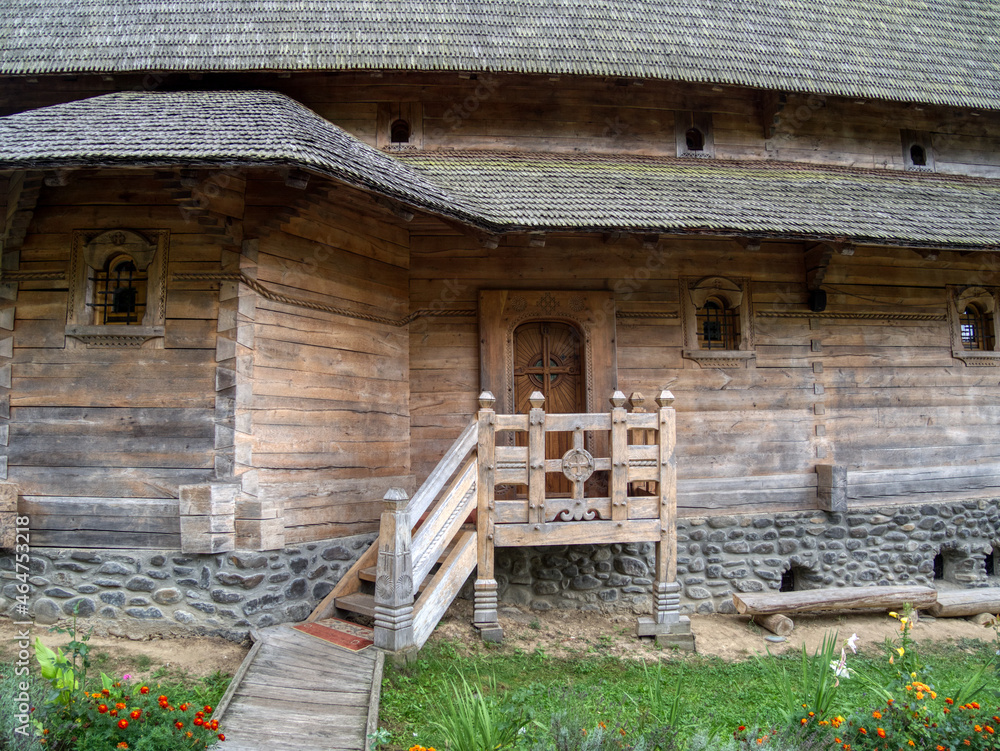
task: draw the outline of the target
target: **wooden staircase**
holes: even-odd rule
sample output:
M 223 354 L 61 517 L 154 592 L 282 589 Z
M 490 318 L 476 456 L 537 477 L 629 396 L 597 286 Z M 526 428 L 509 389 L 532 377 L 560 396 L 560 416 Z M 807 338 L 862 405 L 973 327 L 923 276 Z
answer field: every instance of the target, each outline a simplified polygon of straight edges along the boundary
M 311 614 L 309 621 L 322 620 L 340 612 L 353 612 L 375 618 L 375 645 L 395 653 L 421 648 L 471 573 L 476 568 L 473 621 L 485 640 L 498 641 L 502 636 L 497 613 L 499 585 L 494 572 L 496 547 L 653 542 L 656 550 L 653 614 L 639 619 L 638 633 L 673 643 L 694 646 L 688 619 L 679 613 L 679 585 L 676 579 L 676 419 L 671 392 L 664 390 L 656 398 L 657 409 L 647 412 L 642 394 L 632 394 L 632 412 L 625 409 L 626 397 L 618 390 L 611 395 L 609 412 L 578 414 L 544 412 L 542 392 L 531 393 L 529 414 L 498 414 L 493 410 L 496 400 L 488 391 L 480 395 L 478 415 L 459 436 L 412 499 L 398 488 L 387 491 L 378 538 Z M 559 458 L 547 456 L 549 435 L 568 434 L 572 447 Z M 572 488 L 572 494 L 547 495 L 547 475 L 561 475 Z M 527 491 L 511 499 L 501 488 L 523 487 Z M 594 472 L 603 472 L 602 482 L 587 483 Z M 466 524 L 475 510 L 475 524 Z
M 386 496 L 379 537 L 320 603 L 307 620 L 316 621 L 333 616 L 354 613 L 375 619 L 377 645 L 395 651 L 421 648 L 476 566 L 478 550 L 476 527 L 465 522 L 477 506 L 477 424 L 474 420 L 457 439 L 413 498 L 408 499 L 403 491 L 392 488 Z

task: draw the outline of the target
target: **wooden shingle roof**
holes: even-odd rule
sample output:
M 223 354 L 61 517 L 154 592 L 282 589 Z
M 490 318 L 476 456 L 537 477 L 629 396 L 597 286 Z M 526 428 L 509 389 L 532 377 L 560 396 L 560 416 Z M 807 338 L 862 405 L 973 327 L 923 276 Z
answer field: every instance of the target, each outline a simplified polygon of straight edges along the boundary
M 1000 249 L 1000 184 L 991 180 L 889 170 L 866 170 L 774 163 L 605 155 L 501 154 L 482 152 L 407 152 L 388 154 L 368 146 L 283 94 L 250 90 L 245 92 L 123 92 L 0 117 L 0 169 L 192 165 L 223 166 L 288 166 L 309 170 L 489 232 L 554 231 L 739 234 L 766 237 L 833 239 L 901 245 Z
M 0 0 L 0 74 L 99 73 L 138 71 L 371 70 L 461 70 L 648 78 L 739 85 L 765 89 L 1000 109 L 1000 4 L 995 0 L 491 0 L 132 0 Z

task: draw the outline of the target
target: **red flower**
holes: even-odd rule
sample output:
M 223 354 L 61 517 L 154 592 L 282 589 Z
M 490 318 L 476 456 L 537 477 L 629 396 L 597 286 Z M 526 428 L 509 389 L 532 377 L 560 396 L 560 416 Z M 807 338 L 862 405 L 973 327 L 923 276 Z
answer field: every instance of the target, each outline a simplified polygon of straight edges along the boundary
M 142 711 L 139 709 L 134 709 L 130 714 L 131 719 L 133 720 L 137 720 L 140 718 Z
M 211 714 L 213 710 L 212 706 L 207 705 L 205 707 L 204 705 L 204 710 L 205 714 Z M 978 705 L 975 707 L 978 708 Z
M 115 717 L 119 714 L 118 713 L 116 709 L 112 709 L 109 713 L 110 716 Z
M 144 695 L 148 694 L 149 692 L 149 687 L 147 686 L 142 686 L 140 689 L 140 693 Z
M 107 712 L 108 712 L 108 708 L 106 704 L 99 704 L 98 709 L 99 713 L 103 714 Z
M 221 741 L 225 741 L 225 735 L 221 733 L 219 734 L 218 735 L 218 739 Z
M 118 727 L 122 729 L 126 729 L 127 728 L 129 724 L 127 720 L 123 718 L 118 720 Z
M 880 738 L 885 738 L 886 736 L 885 730 L 881 728 L 877 728 L 877 733 Z
M 168 697 L 164 695 L 160 695 L 157 700 L 161 703 L 168 703 Z
M 187 702 L 180 704 L 179 709 L 182 711 L 187 711 L 187 710 L 190 706 Z
M 197 717 L 195 717 L 192 723 L 196 726 L 200 726 L 204 724 L 204 722 L 201 718 Z
M 218 729 L 219 725 L 218 721 L 213 719 L 210 724 L 211 729 L 214 731 Z M 623 736 L 625 735 L 625 732 L 623 728 L 620 728 L 620 731 Z
M 946 698 L 945 701 L 946 704 L 952 705 L 954 704 L 954 700 L 950 698 Z
M 184 725 L 183 722 L 179 721 L 175 722 L 175 727 L 178 729 L 182 729 Z
M 119 710 L 123 710 L 126 709 L 126 704 L 119 702 L 120 703 L 116 703 L 115 708 Z

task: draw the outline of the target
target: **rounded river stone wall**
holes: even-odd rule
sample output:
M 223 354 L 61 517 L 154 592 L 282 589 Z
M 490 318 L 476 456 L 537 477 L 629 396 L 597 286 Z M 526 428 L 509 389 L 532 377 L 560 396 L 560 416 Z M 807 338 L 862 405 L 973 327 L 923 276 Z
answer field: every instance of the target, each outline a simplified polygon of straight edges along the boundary
M 934 585 L 936 577 L 965 587 L 988 586 L 994 546 L 1000 551 L 1000 498 L 936 504 L 857 508 L 841 514 L 821 511 L 679 519 L 678 524 L 677 580 L 681 586 L 681 611 L 685 613 L 734 613 L 732 594 L 780 589 L 783 578 L 797 590 L 822 587 L 906 584 Z M 498 549 L 496 573 L 502 600 L 541 610 L 555 608 L 616 609 L 649 612 L 652 606 L 651 585 L 655 575 L 654 545 L 649 543 Z
M 131 637 L 190 633 L 218 635 L 235 640 L 244 640 L 250 628 L 304 620 L 376 537 L 370 534 L 294 546 L 278 551 L 256 552 L 240 551 L 207 555 L 176 552 L 32 548 L 30 564 L 29 617 L 39 624 L 51 624 L 71 618 L 75 610 L 84 627 L 94 625 L 99 632 Z M 19 620 L 26 620 L 16 612 L 18 590 L 13 555 L 0 555 L 0 612 Z

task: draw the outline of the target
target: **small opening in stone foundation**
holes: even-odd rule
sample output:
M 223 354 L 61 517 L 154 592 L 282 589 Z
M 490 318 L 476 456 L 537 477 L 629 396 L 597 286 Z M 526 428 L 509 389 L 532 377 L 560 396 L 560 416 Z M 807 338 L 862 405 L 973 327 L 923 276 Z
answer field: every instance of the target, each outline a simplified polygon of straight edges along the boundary
M 985 574 L 990 577 L 995 576 L 996 567 L 995 567 L 997 551 L 994 547 L 987 553 L 984 559 L 984 564 Z
M 795 580 L 795 573 L 791 568 L 782 573 L 779 591 L 784 592 L 796 591 Z
M 944 557 L 942 553 L 938 553 L 934 558 L 933 563 L 933 580 L 944 580 Z

